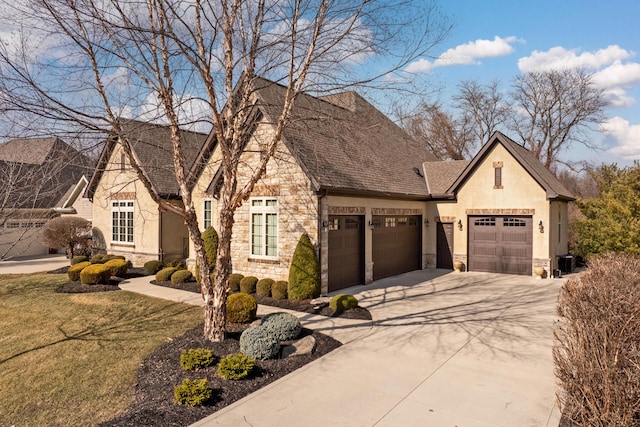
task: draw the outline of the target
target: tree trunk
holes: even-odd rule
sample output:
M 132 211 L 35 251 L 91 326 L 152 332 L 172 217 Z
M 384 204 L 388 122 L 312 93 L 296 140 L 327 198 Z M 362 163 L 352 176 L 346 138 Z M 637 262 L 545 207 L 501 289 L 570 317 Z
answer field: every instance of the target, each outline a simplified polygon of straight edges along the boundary
M 208 293 L 204 295 L 205 303 L 204 315 L 205 319 L 204 334 L 205 338 L 214 341 L 220 341 L 224 340 L 226 331 L 226 305 L 228 293 L 227 279 L 231 268 L 231 240 L 234 217 L 233 212 L 230 208 L 222 207 L 220 214 L 220 231 L 218 245 L 218 251 L 214 275 L 214 280 Z

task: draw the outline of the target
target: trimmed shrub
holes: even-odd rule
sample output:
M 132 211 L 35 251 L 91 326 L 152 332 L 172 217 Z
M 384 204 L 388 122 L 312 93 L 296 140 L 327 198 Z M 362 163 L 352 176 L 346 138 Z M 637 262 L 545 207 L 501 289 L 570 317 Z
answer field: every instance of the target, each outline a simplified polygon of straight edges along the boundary
M 240 290 L 240 284 L 241 280 L 245 277 L 241 274 L 237 273 L 233 273 L 228 275 L 228 282 L 229 290 L 232 292 L 239 292 Z
M 188 270 L 176 270 L 171 276 L 171 282 L 174 284 L 180 284 L 184 283 L 188 281 L 193 277 L 191 272 Z
M 277 337 L 270 331 L 262 326 L 254 326 L 247 329 L 241 334 L 239 342 L 241 352 L 255 359 L 264 360 L 273 358 L 277 356 L 280 350 L 280 343 Z
M 182 350 L 180 357 L 180 364 L 184 370 L 196 370 L 206 368 L 215 364 L 217 359 L 212 350 L 201 348 Z
M 114 258 L 105 262 L 103 265 L 109 268 L 111 276 L 121 277 L 125 277 L 129 266 L 129 264 L 126 260 L 122 259 L 118 259 Z
M 213 397 L 213 390 L 208 386 L 208 382 L 206 378 L 193 380 L 184 379 L 182 383 L 174 388 L 174 398 L 176 403 L 189 405 L 190 406 L 198 406 L 203 405 Z
M 287 299 L 288 295 L 288 281 L 276 281 L 271 288 L 271 295 L 273 299 L 279 300 L 283 300 Z
M 248 323 L 256 319 L 257 307 L 257 300 L 252 296 L 245 293 L 236 293 L 228 296 L 226 310 L 227 321 L 233 323 Z
M 305 232 L 301 237 L 296 247 L 293 255 L 289 273 L 289 277 L 288 298 L 294 300 L 304 300 L 318 297 L 320 294 L 320 270 L 315 249 L 312 244 L 308 235 Z
M 91 264 L 102 264 L 107 260 L 103 260 L 103 257 L 107 255 L 105 254 L 97 254 L 93 256 L 92 256 L 90 260 Z
M 563 285 L 558 301 L 558 313 L 560 320 L 556 325 L 553 353 L 555 372 L 561 386 L 559 397 L 564 417 L 574 425 L 599 427 L 610 426 L 638 426 L 640 394 L 639 380 L 640 376 L 640 299 L 640 258 L 619 254 L 610 254 L 590 259 L 588 268 L 575 278 L 571 278 Z
M 88 261 L 83 262 L 72 265 L 67 272 L 68 276 L 71 281 L 76 281 L 80 280 L 80 276 L 81 272 L 83 269 L 92 264 Z
M 87 266 L 81 271 L 80 275 L 80 279 L 81 283 L 86 284 L 108 284 L 111 274 L 110 268 L 102 264 L 93 264 L 88 266 Z
M 334 311 L 341 312 L 349 309 L 358 307 L 358 303 L 357 299 L 353 296 L 348 294 L 338 294 L 331 298 L 329 302 L 329 305 Z
M 89 260 L 90 259 L 86 256 L 75 256 L 71 261 L 71 265 L 73 265 L 77 264 L 81 262 L 85 262 Z
M 252 294 L 256 293 L 256 285 L 258 281 L 257 277 L 252 276 L 248 276 L 243 278 L 240 282 L 240 292 L 246 293 L 248 294 Z
M 175 259 L 173 260 L 169 260 L 165 262 L 166 267 L 173 267 L 179 270 L 185 269 L 186 267 L 182 259 Z
M 146 275 L 154 275 L 164 267 L 164 263 L 162 261 L 158 260 L 151 260 L 144 263 L 143 269 Z
M 261 323 L 261 327 L 265 329 L 277 338 L 278 340 L 283 341 L 291 340 L 297 338 L 300 334 L 302 327 L 298 318 L 293 314 L 282 312 L 277 312 L 263 316 Z
M 174 267 L 165 267 L 156 273 L 156 281 L 168 281 L 172 278 L 171 277 L 178 269 Z
M 269 278 L 265 278 L 258 281 L 256 285 L 256 294 L 259 296 L 263 297 L 267 297 L 271 296 L 271 289 L 274 283 L 274 280 Z
M 240 380 L 249 376 L 253 370 L 255 365 L 255 359 L 241 353 L 236 353 L 225 356 L 221 359 L 218 365 L 217 372 L 222 378 L 229 380 Z
M 209 270 L 210 275 L 214 269 L 217 254 L 218 240 L 219 240 L 218 235 L 216 231 L 213 227 L 209 227 L 203 232 L 202 236 L 205 255 L 206 256 L 210 271 Z M 196 272 L 198 275 L 197 281 L 199 282 L 199 272 L 196 268 Z

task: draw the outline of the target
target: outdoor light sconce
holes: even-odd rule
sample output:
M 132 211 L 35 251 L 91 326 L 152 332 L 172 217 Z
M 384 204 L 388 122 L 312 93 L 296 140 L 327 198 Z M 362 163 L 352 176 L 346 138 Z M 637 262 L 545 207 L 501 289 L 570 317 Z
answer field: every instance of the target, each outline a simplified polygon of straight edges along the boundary
M 368 224 L 370 229 L 373 230 L 375 228 L 374 224 L 372 220 L 369 220 Z
M 463 228 L 463 224 L 461 219 L 459 219 L 457 223 L 459 230 L 461 230 L 461 232 Z
M 427 228 L 429 226 L 429 222 L 428 218 L 425 218 L 424 223 L 424 224 Z
M 544 227 L 543 220 L 540 220 L 538 225 L 540 233 L 544 233 Z
M 329 228 L 329 224 L 328 221 L 322 221 L 322 223 L 321 224 L 323 229 L 327 229 Z

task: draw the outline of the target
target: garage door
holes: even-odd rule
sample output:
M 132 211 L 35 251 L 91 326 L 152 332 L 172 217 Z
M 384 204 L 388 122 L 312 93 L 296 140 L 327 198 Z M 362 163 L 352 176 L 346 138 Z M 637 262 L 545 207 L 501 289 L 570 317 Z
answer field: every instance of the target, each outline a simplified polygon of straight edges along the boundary
M 373 216 L 372 246 L 373 276 L 375 280 L 415 270 L 421 269 L 422 235 L 421 216 Z
M 532 217 L 497 216 L 469 217 L 469 257 L 468 268 L 472 271 L 478 271 L 525 275 L 532 275 Z
M 364 283 L 364 216 L 329 216 L 328 274 L 328 287 L 330 292 L 346 288 L 352 286 L 359 285 Z

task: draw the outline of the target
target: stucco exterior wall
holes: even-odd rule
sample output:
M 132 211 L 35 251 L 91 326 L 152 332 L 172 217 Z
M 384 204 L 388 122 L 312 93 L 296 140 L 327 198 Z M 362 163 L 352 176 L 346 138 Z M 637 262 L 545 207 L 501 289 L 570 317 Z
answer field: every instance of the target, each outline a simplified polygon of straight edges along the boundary
M 120 167 L 121 150 L 118 145 L 113 151 L 94 194 L 92 210 L 92 221 L 94 233 L 94 249 L 100 249 L 108 253 L 123 255 L 137 267 L 149 260 L 160 258 L 160 218 L 158 206 L 143 185 L 137 178 L 127 160 L 123 171 Z M 116 200 L 134 200 L 134 239 L 133 243 L 112 242 L 112 202 Z
M 289 269 L 294 250 L 302 234 L 306 232 L 314 245 L 318 245 L 318 198 L 310 188 L 309 180 L 285 145 L 280 143 L 277 148 L 275 156 L 269 161 L 265 175 L 255 186 L 252 197 L 274 197 L 278 202 L 277 211 L 278 216 L 277 227 L 277 257 L 273 259 L 260 259 L 251 255 L 250 246 L 250 200 L 246 200 L 236 212 L 232 241 L 232 272 L 264 278 L 271 278 L 275 280 L 288 280 Z M 267 124 L 260 124 L 256 130 L 253 137 L 247 145 L 238 170 L 239 187 L 246 183 L 250 174 L 259 163 L 262 149 L 261 143 L 266 142 L 271 135 L 272 127 Z M 211 199 L 206 190 L 220 164 L 220 152 L 217 148 L 197 183 L 194 192 L 194 201 L 199 210 L 198 217 L 202 229 L 204 229 L 204 199 Z M 219 219 L 219 205 L 216 199 L 212 199 L 212 225 L 218 229 Z M 191 269 L 195 268 L 195 259 L 190 258 L 188 264 Z M 190 241 L 190 254 L 196 254 Z
M 436 202 L 429 213 L 429 221 L 434 223 L 438 221 L 454 223 L 454 258 L 467 264 L 468 244 L 468 221 L 470 215 L 526 215 L 533 217 L 533 234 L 532 239 L 533 267 L 542 266 L 549 272 L 552 267 L 552 260 L 555 256 L 555 252 L 550 246 L 550 242 L 558 238 L 550 228 L 552 212 L 545 191 L 501 144 L 497 144 L 480 163 L 460 189 L 455 202 Z M 428 248 L 428 254 L 436 254 L 435 227 L 429 229 Z M 494 188 L 495 180 L 495 167 L 499 165 L 502 167 L 502 188 Z M 538 225 L 541 220 L 545 229 L 540 233 Z M 462 230 L 457 226 L 458 220 L 462 220 Z M 552 223 L 557 224 L 557 218 Z

